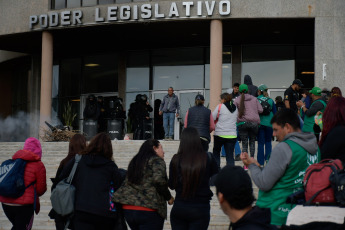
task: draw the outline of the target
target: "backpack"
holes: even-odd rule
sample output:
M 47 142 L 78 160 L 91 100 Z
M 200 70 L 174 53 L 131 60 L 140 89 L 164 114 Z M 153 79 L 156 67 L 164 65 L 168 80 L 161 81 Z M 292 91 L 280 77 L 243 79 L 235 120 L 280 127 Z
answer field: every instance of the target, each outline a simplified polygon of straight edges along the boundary
M 263 109 L 263 113 L 262 111 L 261 115 L 269 115 L 271 111 L 271 106 L 268 102 L 268 100 L 271 98 L 267 98 L 264 100 L 260 99 L 262 98 L 257 98 L 259 99 L 259 103 L 260 103 Z
M 342 162 L 338 159 L 333 160 L 331 159 L 326 159 L 311 165 L 306 170 L 304 178 L 303 183 L 305 194 L 306 205 L 317 204 L 324 203 L 325 205 L 330 204 L 336 204 L 336 202 L 333 189 L 330 182 L 330 177 L 332 173 L 343 169 Z
M 343 168 L 342 170 L 334 171 L 332 173 L 329 179 L 331 183 L 334 193 L 335 199 L 338 205 L 342 207 L 345 207 L 345 171 Z
M 53 208 L 57 214 L 64 216 L 74 213 L 75 193 L 76 188 L 71 184 L 74 175 L 78 164 L 82 156 L 77 154 L 75 157 L 75 162 L 71 171 L 68 178 L 63 179 L 63 180 L 58 183 L 53 191 L 52 191 L 50 199 Z
M 24 174 L 26 165 L 26 161 L 22 159 L 16 159 L 14 160 L 10 159 L 3 162 L 0 167 L 0 195 L 5 197 L 9 197 L 16 198 L 22 196 L 27 188 L 34 184 L 36 182 L 33 182 L 27 186 L 25 186 L 24 179 Z

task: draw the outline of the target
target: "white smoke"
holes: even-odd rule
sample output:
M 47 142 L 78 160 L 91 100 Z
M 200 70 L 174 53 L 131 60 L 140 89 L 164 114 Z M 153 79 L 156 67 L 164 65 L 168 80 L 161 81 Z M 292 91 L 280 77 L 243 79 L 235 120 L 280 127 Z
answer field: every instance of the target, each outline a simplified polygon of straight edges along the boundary
M 3 142 L 8 142 L 25 141 L 26 138 L 28 138 L 30 130 L 30 115 L 29 117 L 27 113 L 21 111 L 17 113 L 17 114 L 13 116 L 9 116 L 4 119 L 0 118 L 0 141 Z
M 31 114 L 21 111 L 16 114 L 12 116 L 9 116 L 4 119 L 0 117 L 0 142 L 24 142 L 29 136 L 38 137 L 39 133 L 38 134 L 39 126 L 39 112 L 31 113 Z M 53 126 L 61 125 L 61 122 L 56 116 L 55 119 L 47 119 L 45 120 Z M 45 123 L 42 128 L 47 130 L 49 128 Z

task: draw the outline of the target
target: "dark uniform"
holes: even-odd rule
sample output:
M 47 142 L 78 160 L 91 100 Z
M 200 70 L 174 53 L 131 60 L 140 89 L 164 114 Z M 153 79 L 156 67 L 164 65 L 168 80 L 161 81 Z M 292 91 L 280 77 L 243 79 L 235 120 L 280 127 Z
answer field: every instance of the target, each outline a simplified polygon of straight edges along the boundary
M 290 105 L 290 109 L 291 109 L 295 112 L 296 112 L 297 114 L 298 110 L 296 103 L 299 99 L 299 94 L 298 92 L 293 90 L 291 86 L 284 92 L 284 100 L 288 100 Z

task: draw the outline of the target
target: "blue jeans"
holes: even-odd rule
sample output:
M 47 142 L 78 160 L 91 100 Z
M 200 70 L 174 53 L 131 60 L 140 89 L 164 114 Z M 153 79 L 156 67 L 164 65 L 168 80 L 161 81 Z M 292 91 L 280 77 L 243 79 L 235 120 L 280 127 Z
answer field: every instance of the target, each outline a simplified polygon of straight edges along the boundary
M 175 117 L 175 113 L 163 113 L 163 125 L 165 133 L 165 137 L 169 137 L 173 138 L 174 134 L 174 125 Z
M 131 229 L 132 230 L 162 230 L 164 225 L 164 218 L 159 215 L 156 211 L 150 211 L 130 210 L 124 210 L 124 214 L 126 221 Z
M 220 153 L 223 145 L 226 153 L 226 159 L 227 165 L 234 165 L 234 151 L 235 145 L 237 138 L 223 138 L 215 135 L 214 137 L 214 141 L 213 154 L 215 157 L 218 166 L 220 169 Z
M 170 221 L 172 230 L 207 230 L 209 225 L 210 217 L 210 204 L 189 204 L 187 205 L 183 203 L 175 202 L 170 214 Z
M 272 127 L 262 125 L 259 127 L 258 138 L 258 152 L 257 159 L 260 165 L 264 165 L 265 161 L 268 160 L 270 155 L 272 151 L 272 139 L 273 131 Z
M 235 149 L 235 156 L 237 156 L 241 154 L 241 149 L 238 141 L 236 138 Z M 221 155 L 223 157 L 227 156 L 226 155 L 226 153 L 223 145 Z

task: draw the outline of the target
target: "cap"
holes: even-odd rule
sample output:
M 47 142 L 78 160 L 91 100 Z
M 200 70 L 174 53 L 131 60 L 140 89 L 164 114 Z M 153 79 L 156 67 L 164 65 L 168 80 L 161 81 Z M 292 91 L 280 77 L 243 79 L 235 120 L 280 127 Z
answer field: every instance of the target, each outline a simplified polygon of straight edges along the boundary
M 317 96 L 321 96 L 322 90 L 318 87 L 313 87 L 312 90 L 311 90 L 308 92 Z
M 205 101 L 204 96 L 200 94 L 198 94 L 195 98 L 195 100 L 198 100 Z
M 217 186 L 216 187 L 218 192 L 221 192 L 223 195 L 227 197 L 243 195 L 243 196 L 248 194 L 250 195 L 253 193 L 252 182 L 248 174 L 242 167 L 238 166 L 226 165 L 228 166 L 223 167 L 218 174 L 211 179 L 211 185 Z
M 241 84 L 239 87 L 239 92 L 242 93 L 247 93 L 248 91 L 248 86 L 245 84 Z
M 264 84 L 260 84 L 262 85 L 259 85 L 258 89 L 261 91 L 267 91 L 268 87 Z
M 296 84 L 300 86 L 301 87 L 303 87 L 304 86 L 301 81 L 302 80 L 296 79 L 295 79 L 292 84 Z

